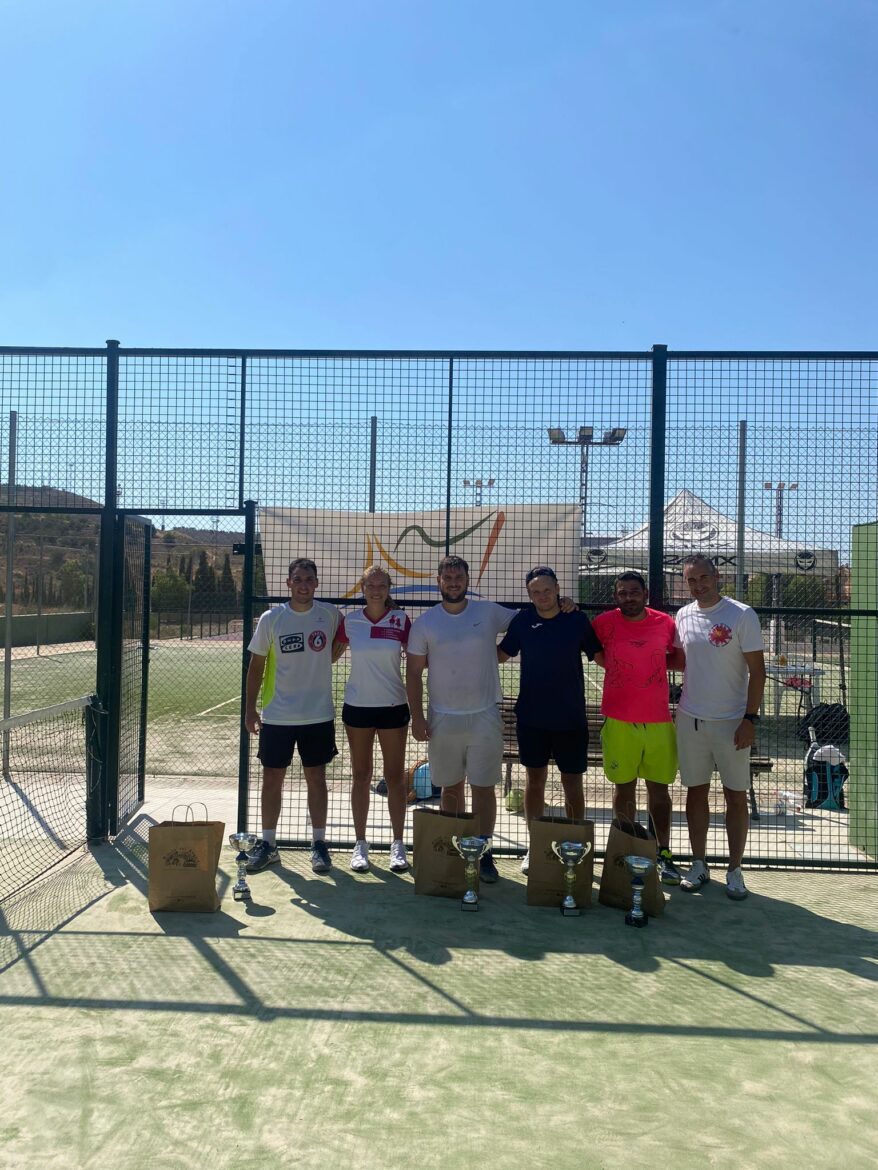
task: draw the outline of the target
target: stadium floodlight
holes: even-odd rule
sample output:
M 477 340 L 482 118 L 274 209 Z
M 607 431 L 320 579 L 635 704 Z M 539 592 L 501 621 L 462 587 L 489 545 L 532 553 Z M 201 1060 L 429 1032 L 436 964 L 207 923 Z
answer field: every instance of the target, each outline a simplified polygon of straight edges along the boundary
M 547 428 L 547 433 L 550 444 L 557 445 L 574 445 L 580 447 L 580 504 L 582 512 L 581 536 L 584 540 L 586 533 L 586 519 L 589 450 L 593 447 L 621 445 L 627 434 L 627 427 L 613 427 L 604 431 L 602 439 L 598 440 L 594 439 L 594 426 L 582 425 L 578 429 L 576 438 L 567 438 L 564 430 L 558 427 Z
M 467 478 L 463 479 L 462 484 L 463 488 L 473 490 L 475 506 L 480 507 L 483 501 L 483 493 L 494 488 L 496 484 L 496 480 L 492 477 L 486 480 L 482 478 L 476 478 L 472 480 Z

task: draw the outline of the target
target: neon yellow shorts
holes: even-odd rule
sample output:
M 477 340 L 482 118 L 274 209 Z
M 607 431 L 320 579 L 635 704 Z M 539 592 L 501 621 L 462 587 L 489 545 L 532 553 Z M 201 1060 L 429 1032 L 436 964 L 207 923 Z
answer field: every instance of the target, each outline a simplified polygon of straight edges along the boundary
M 668 785 L 673 784 L 677 771 L 676 731 L 673 723 L 638 723 L 626 722 L 607 717 L 601 732 L 603 762 L 605 775 L 611 781 L 618 784 L 628 783 L 639 778 Z

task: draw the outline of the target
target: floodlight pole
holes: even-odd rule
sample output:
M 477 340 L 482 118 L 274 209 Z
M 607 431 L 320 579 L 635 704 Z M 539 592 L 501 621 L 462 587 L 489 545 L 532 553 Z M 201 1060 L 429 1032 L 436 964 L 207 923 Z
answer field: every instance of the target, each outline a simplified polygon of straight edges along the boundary
M 786 483 L 782 480 L 775 485 L 769 481 L 764 481 L 764 490 L 775 492 L 775 535 L 779 540 L 783 538 L 784 504 L 784 492 L 798 490 L 798 483 Z M 770 640 L 773 652 L 777 657 L 781 652 L 782 642 L 781 631 L 782 625 L 779 614 L 775 613 L 772 617 L 771 621 L 773 629 Z M 772 608 L 776 610 L 780 609 L 781 593 L 781 582 L 782 574 L 775 572 L 772 576 Z
M 496 487 L 496 481 L 493 477 L 486 480 L 479 478 L 472 480 L 466 478 L 462 481 L 462 485 L 465 489 L 474 491 L 474 505 L 481 508 L 483 500 L 483 492 L 487 491 L 490 492 Z
M 378 417 L 373 415 L 370 419 L 369 475 L 368 502 L 368 513 L 375 513 L 376 507 L 377 454 L 377 431 Z
M 582 545 L 586 535 L 586 516 L 588 497 L 589 452 L 592 447 L 617 447 L 625 440 L 627 428 L 617 427 L 606 430 L 601 439 L 595 439 L 593 426 L 579 426 L 576 438 L 568 438 L 561 428 L 551 427 L 546 430 L 550 444 L 556 446 L 578 446 L 580 450 L 580 483 L 579 487 L 581 516 L 580 551 L 580 561 Z

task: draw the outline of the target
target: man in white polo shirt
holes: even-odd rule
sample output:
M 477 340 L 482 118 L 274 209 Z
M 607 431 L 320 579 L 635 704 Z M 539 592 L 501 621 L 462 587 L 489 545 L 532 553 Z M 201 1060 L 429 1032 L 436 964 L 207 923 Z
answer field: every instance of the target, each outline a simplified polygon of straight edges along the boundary
M 467 561 L 457 556 L 447 556 L 439 563 L 437 581 L 442 603 L 415 619 L 409 635 L 406 675 L 412 734 L 416 740 L 428 742 L 431 782 L 442 788 L 441 809 L 447 812 L 462 812 L 465 808 L 465 780 L 471 787 L 473 812 L 478 815 L 482 838 L 486 840 L 493 834 L 497 811 L 495 786 L 501 781 L 503 746 L 502 720 L 498 704 L 502 696 L 498 671 L 497 636 L 507 630 L 516 611 L 489 601 L 467 599 L 469 573 Z M 489 883 L 499 880 L 491 850 L 480 861 L 480 880 Z M 429 709 L 424 717 L 423 672 L 428 669 Z M 576 608 L 569 596 L 560 598 L 560 608 L 566 613 Z
M 748 830 L 748 794 L 750 783 L 750 753 L 766 678 L 762 636 L 758 617 L 749 606 L 720 594 L 718 573 L 712 561 L 703 555 L 694 555 L 685 560 L 682 572 L 694 601 L 680 609 L 676 618 L 678 640 L 685 653 L 684 681 L 676 719 L 678 756 L 682 783 L 687 790 L 686 812 L 693 863 L 680 888 L 692 892 L 711 880 L 705 859 L 710 815 L 708 795 L 711 773 L 718 769 L 725 797 L 729 860 L 726 887 L 727 896 L 738 901 L 748 896 L 741 868 Z
M 312 835 L 311 865 L 315 873 L 327 873 L 332 864 L 325 838 L 328 805 L 326 766 L 336 754 L 331 674 L 332 663 L 345 649 L 335 638 L 342 617 L 335 607 L 313 601 L 319 583 L 315 562 L 303 557 L 290 562 L 286 584 L 290 591 L 290 602 L 273 608 L 262 614 L 248 648 L 251 655 L 247 674 L 245 726 L 250 733 L 259 735 L 259 758 L 264 768 L 261 798 L 262 838 L 249 855 L 248 872 L 256 873 L 280 861 L 275 841 L 284 781 L 294 750 L 298 750 L 305 778 Z M 256 710 L 261 687 L 262 711 Z
M 481 834 L 486 840 L 493 834 L 496 818 L 496 785 L 501 779 L 503 744 L 502 721 L 498 705 L 501 699 L 497 654 L 497 636 L 507 630 L 515 612 L 490 601 L 466 599 L 469 577 L 468 564 L 462 557 L 446 556 L 439 564 L 437 582 L 443 602 L 415 619 L 410 632 L 406 670 L 412 732 L 416 740 L 427 741 L 432 784 L 442 787 L 441 809 L 455 814 L 465 810 L 465 778 L 471 786 L 473 812 L 478 816 Z M 490 850 L 480 861 L 480 880 L 494 883 L 499 876 Z M 424 717 L 423 671 L 428 669 L 429 709 Z

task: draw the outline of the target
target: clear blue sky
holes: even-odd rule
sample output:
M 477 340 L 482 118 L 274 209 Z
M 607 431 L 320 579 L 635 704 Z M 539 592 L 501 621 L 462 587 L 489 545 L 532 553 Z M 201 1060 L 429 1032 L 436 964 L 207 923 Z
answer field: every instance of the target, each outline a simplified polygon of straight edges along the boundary
M 620 0 L 603 2 L 267 0 L 7 0 L 1 9 L 3 138 L 0 316 L 4 344 L 91 345 L 115 336 L 128 345 L 168 346 L 644 349 L 659 341 L 677 348 L 876 348 L 878 6 L 871 0 Z

